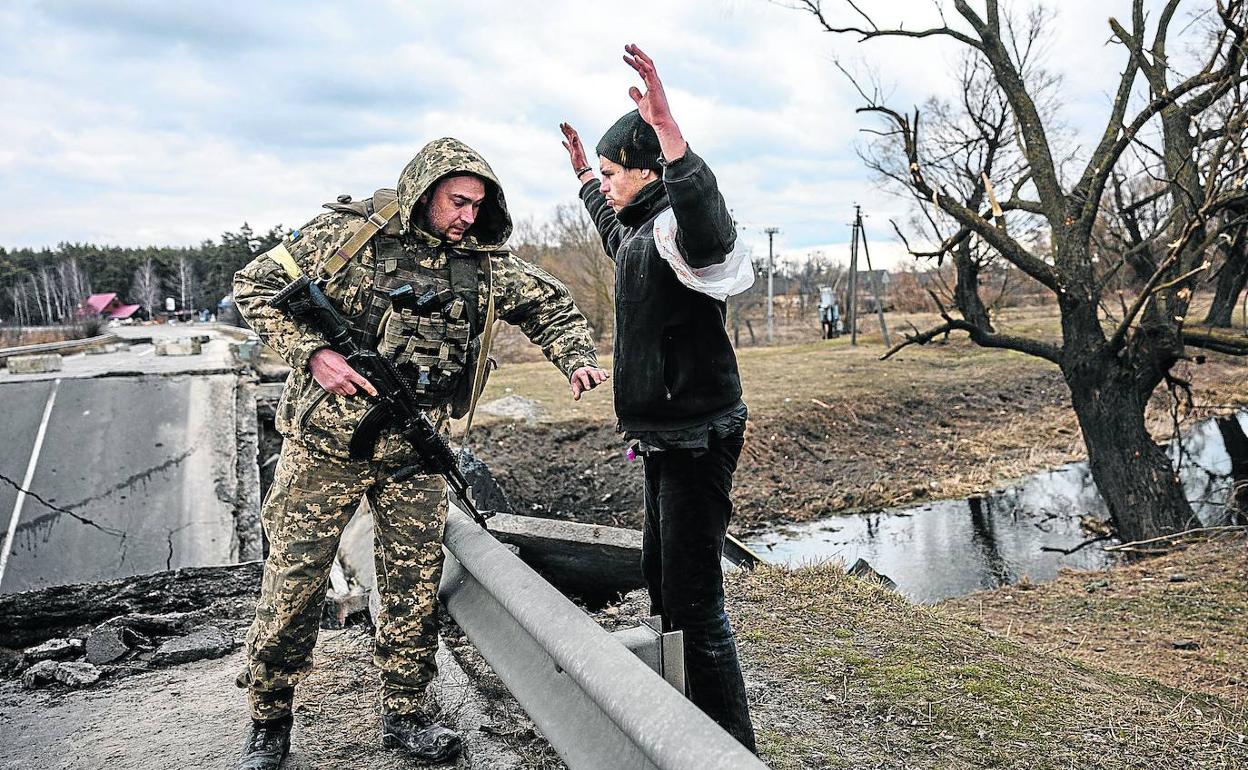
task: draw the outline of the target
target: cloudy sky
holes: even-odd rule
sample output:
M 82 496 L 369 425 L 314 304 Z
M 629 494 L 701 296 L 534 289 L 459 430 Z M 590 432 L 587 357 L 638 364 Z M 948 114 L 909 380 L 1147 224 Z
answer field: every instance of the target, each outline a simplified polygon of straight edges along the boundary
M 559 203 L 575 202 L 576 184 L 559 141 L 558 121 L 569 120 L 591 145 L 613 120 L 633 106 L 626 91 L 638 78 L 620 59 L 624 43 L 637 42 L 658 62 L 677 119 L 691 145 L 709 161 L 743 230 L 744 241 L 765 253 L 764 226 L 780 227 L 777 250 L 791 258 L 817 248 L 843 260 L 855 201 L 864 205 L 875 258 L 890 262 L 900 253 L 886 221 L 904 215 L 906 203 L 878 190 L 854 153 L 867 120 L 853 113 L 860 100 L 833 61 L 859 72 L 872 68 L 901 108 L 949 90 L 956 48 L 939 41 L 884 41 L 865 44 L 820 32 L 811 16 L 762 0 L 637 0 L 599 4 L 575 0 L 426 2 L 383 0 L 361 3 L 105 0 L 7 0 L 0 9 L 0 90 L 6 97 L 0 125 L 0 245 L 37 247 L 72 241 L 130 245 L 195 243 L 247 222 L 257 229 L 298 226 L 340 192 L 361 196 L 390 185 L 403 165 L 427 140 L 453 134 L 481 151 L 502 178 L 515 218 L 547 219 Z M 1123 49 L 1108 43 L 1107 16 L 1129 17 L 1127 1 L 1055 0 L 1059 26 L 1048 44 L 1048 65 L 1065 76 L 1063 118 L 1078 131 L 1091 131 L 1105 114 Z M 933 19 L 932 0 L 866 0 L 861 6 L 878 9 L 878 20 L 917 28 Z M 852 20 L 843 2 L 825 0 L 829 17 Z

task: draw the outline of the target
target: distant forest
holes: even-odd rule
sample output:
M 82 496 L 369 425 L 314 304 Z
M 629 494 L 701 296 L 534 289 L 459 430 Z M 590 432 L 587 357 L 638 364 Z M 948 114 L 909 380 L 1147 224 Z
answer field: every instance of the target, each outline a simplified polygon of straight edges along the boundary
M 58 324 L 72 320 L 79 303 L 92 293 L 116 292 L 125 303 L 142 305 L 144 316 L 164 310 L 166 298 L 173 297 L 179 310 L 193 311 L 205 308 L 215 312 L 219 300 L 230 293 L 232 274 L 252 259 L 254 255 L 270 248 L 282 238 L 286 230 L 280 225 L 258 234 L 245 222 L 237 232 L 224 232 L 218 240 L 208 240 L 192 247 L 147 247 L 135 248 L 63 243 L 53 248 L 0 250 L 0 324 L 25 326 Z

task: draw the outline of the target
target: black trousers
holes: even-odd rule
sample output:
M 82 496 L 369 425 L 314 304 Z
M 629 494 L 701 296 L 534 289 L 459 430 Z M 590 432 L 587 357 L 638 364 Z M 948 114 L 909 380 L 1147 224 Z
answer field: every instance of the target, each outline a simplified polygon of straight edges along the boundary
M 742 433 L 719 439 L 712 432 L 707 452 L 680 449 L 651 453 L 645 457 L 645 518 L 642 565 L 651 599 L 651 613 L 662 617 L 665 629 L 684 631 L 686 676 L 692 702 L 753 752 L 757 749 L 733 632 L 725 612 L 721 555 L 732 506 L 730 496 L 733 477 L 743 443 Z

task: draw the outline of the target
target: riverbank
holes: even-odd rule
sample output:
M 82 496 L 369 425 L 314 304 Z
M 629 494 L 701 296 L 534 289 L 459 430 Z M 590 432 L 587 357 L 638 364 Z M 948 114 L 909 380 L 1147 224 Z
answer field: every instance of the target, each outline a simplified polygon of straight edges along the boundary
M 879 361 L 884 348 L 867 337 L 857 349 L 842 339 L 742 350 L 738 354 L 751 421 L 736 480 L 734 530 L 746 532 L 853 511 L 878 509 L 923 500 L 967 497 L 1086 456 L 1067 390 L 1056 366 L 1012 351 L 984 350 L 956 337 L 943 344 L 908 348 L 890 360 Z M 532 421 L 479 414 L 469 444 L 494 471 L 518 513 L 633 527 L 641 525 L 641 462 L 628 462 L 612 417 L 610 383 L 573 403 L 562 376 L 546 362 L 508 363 L 494 373 L 483 396 L 483 405 L 502 398 L 530 406 Z M 1202 419 L 1248 405 L 1248 367 L 1241 358 L 1212 354 L 1178 365 L 1175 374 L 1192 382 L 1194 408 L 1180 412 L 1180 431 Z M 1174 432 L 1169 394 L 1162 389 L 1150 405 L 1150 425 L 1159 441 Z M 1028 321 L 1043 332 L 1053 319 Z
M 1240 534 L 1202 542 L 1162 555 L 1093 572 L 1065 571 L 1053 581 L 972 594 L 942 603 L 942 609 L 1004 639 L 1016 642 L 1040 653 L 1057 655 L 1130 676 L 1148 677 L 1168 686 L 1219 697 L 1241 715 L 1248 711 L 1248 549 L 1248 538 Z
M 1001 633 L 989 633 L 966 622 L 960 608 L 917 606 L 875 585 L 848 577 L 832 565 L 791 570 L 771 568 L 729 579 L 730 609 L 737 629 L 763 757 L 773 768 L 1013 768 L 1035 770 L 1066 768 L 1187 770 L 1248 767 L 1248 723 L 1242 705 L 1203 691 L 1192 691 L 1069 657 Z M 1235 612 L 1238 600 L 1228 594 L 1208 592 L 1205 606 Z M 1154 619 L 1141 617 L 1134 626 L 1140 631 L 1155 632 Z M 1130 613 L 1141 604 L 1130 598 L 1118 604 L 1118 612 Z

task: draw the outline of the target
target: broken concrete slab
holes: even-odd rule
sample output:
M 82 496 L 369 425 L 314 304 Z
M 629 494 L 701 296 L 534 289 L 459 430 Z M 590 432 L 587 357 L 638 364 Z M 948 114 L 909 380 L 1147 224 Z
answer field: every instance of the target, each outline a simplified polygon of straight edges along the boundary
M 173 339 L 159 340 L 154 342 L 155 356 L 180 356 L 199 355 L 202 351 L 203 342 L 197 337 Z
M 60 371 L 63 367 L 63 357 L 58 353 L 17 356 L 6 359 L 7 366 L 11 374 L 36 374 Z
M 84 650 L 84 640 L 76 638 L 54 638 L 36 646 L 27 648 L 23 652 L 25 662 L 31 664 L 46 660 L 63 660 L 80 656 Z
M 553 583 L 563 588 L 580 592 L 605 593 L 626 592 L 645 585 L 641 570 L 642 532 L 634 530 L 559 520 L 500 514 L 489 520 L 489 531 L 501 542 L 518 547 L 521 558 Z
M 55 676 L 59 662 L 51 660 L 45 660 L 35 664 L 24 671 L 21 678 L 23 687 L 29 690 L 37 689 L 55 681 Z
M 151 664 L 158 666 L 178 665 L 198 660 L 218 658 L 230 652 L 235 646 L 234 638 L 216 626 L 208 625 L 195 628 L 187 635 L 170 639 L 160 645 L 152 657 Z
M 86 687 L 96 683 L 101 677 L 101 671 L 95 666 L 86 662 L 59 662 L 53 675 L 57 681 L 71 688 Z
M 128 628 L 116 618 L 97 627 L 88 635 L 86 643 L 86 661 L 96 665 L 102 665 L 114 662 L 125 656 L 132 649 L 125 638 Z
M 140 627 L 141 619 L 164 615 L 160 623 L 170 622 L 167 613 L 198 611 L 217 602 L 238 599 L 249 603 L 259 594 L 263 565 L 260 561 L 214 567 L 191 567 L 99 583 L 57 586 L 21 593 L 0 595 L 0 627 L 5 629 L 4 644 L 32 645 L 94 623 L 100 623 L 119 616 L 127 617 L 132 628 L 147 633 L 157 633 Z M 148 626 L 158 623 L 153 619 Z

